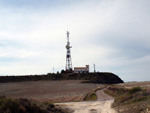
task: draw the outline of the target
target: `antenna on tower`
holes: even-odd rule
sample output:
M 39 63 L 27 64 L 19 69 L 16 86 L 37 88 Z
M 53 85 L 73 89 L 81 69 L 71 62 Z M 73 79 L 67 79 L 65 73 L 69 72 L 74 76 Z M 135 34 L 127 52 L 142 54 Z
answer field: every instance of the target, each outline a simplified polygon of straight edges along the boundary
M 68 30 L 67 32 L 67 38 L 68 36 L 68 39 L 70 34 Z
M 54 72 L 54 65 L 53 67 L 53 74 Z
M 94 73 L 96 73 L 95 64 L 93 64 L 94 66 Z

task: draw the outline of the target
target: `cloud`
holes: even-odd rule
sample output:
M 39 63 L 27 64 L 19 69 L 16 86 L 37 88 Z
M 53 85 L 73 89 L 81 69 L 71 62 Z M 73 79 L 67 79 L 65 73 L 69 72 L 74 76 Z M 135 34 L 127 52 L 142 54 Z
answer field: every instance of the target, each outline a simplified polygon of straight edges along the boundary
M 93 71 L 93 63 L 95 63 L 97 71 L 110 71 L 115 73 L 127 81 L 142 80 L 146 80 L 150 79 L 148 70 L 149 66 L 150 35 L 149 30 L 150 9 L 148 4 L 150 3 L 148 0 L 141 1 L 141 0 L 104 0 L 75 0 L 77 1 L 69 0 L 35 0 L 31 1 L 27 0 L 16 0 L 12 2 L 10 0 L 6 1 L 0 1 L 0 38 L 0 65 L 2 70 L 0 72 L 1 75 L 18 74 L 38 74 L 52 72 L 53 65 L 55 67 L 55 71 L 60 70 L 65 68 L 65 56 L 66 52 L 65 48 L 66 42 L 66 35 L 67 25 L 70 32 L 70 40 L 73 47 L 71 51 L 72 55 L 73 66 L 83 66 L 87 64 L 91 64 L 91 71 Z

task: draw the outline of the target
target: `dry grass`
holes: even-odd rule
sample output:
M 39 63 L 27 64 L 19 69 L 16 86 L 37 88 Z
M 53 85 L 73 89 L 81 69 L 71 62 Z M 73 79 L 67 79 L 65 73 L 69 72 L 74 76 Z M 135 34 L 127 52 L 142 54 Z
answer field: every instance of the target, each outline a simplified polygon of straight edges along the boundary
M 134 87 L 130 89 L 121 88 L 119 87 L 109 87 L 105 92 L 108 94 L 110 94 L 115 97 L 115 100 L 112 106 L 120 113 L 145 113 L 149 112 L 150 106 L 149 107 L 150 99 L 150 90 L 141 88 L 142 87 Z
M 90 101 L 88 100 L 92 101 L 97 99 L 97 97 L 95 93 L 90 93 L 92 94 L 87 95 L 84 100 L 86 101 Z
M 57 108 L 52 104 L 45 103 L 41 103 L 41 105 L 38 105 L 38 103 L 33 102 L 26 99 L 13 99 L 4 97 L 0 97 L 0 113 L 68 113 L 67 111 Z

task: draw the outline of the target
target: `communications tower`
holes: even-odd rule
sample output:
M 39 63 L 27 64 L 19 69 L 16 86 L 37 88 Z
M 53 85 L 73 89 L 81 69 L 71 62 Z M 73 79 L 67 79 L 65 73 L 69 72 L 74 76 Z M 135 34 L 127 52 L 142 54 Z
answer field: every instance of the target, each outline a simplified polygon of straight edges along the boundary
M 67 51 L 66 58 L 66 71 L 72 71 L 72 66 L 71 53 L 71 49 L 69 49 L 73 47 L 71 45 L 70 47 L 69 36 L 70 34 L 68 30 L 66 34 L 67 34 L 67 43 L 66 47 Z

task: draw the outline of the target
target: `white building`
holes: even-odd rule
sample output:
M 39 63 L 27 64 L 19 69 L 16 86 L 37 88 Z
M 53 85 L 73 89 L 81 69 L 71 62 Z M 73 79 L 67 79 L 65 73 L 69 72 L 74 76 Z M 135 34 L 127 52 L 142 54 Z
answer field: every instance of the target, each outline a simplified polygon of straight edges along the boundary
M 74 67 L 74 73 L 88 73 L 89 71 L 89 65 L 86 65 L 86 67 Z

